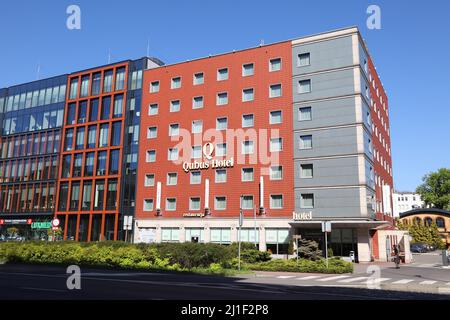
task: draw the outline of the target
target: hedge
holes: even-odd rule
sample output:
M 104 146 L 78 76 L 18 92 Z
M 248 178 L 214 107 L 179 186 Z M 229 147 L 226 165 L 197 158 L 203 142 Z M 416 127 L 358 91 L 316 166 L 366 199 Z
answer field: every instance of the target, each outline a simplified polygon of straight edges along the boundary
M 297 259 L 284 260 L 280 259 L 276 259 L 264 262 L 254 263 L 250 264 L 246 264 L 246 268 L 257 271 L 283 271 L 288 272 L 311 273 L 331 273 L 335 274 L 352 273 L 353 271 L 353 267 L 352 263 L 348 262 L 336 258 L 332 258 L 328 260 L 328 268 L 325 259 L 314 261 L 303 259 L 295 260 Z

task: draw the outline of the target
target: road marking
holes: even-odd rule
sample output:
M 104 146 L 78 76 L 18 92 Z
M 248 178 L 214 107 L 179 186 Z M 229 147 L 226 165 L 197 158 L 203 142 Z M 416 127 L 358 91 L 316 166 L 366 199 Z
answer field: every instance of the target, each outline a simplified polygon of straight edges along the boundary
M 320 278 L 323 276 L 308 276 L 304 277 L 296 278 L 296 280 L 310 280 Z
M 378 283 L 386 281 L 391 280 L 391 278 L 370 278 L 364 283 L 369 284 L 371 284 Z
M 412 279 L 404 279 L 400 280 L 397 281 L 391 283 L 393 284 L 405 284 L 415 281 Z
M 278 276 L 277 278 L 282 279 L 286 279 L 293 278 L 296 276 Z
M 20 289 L 27 290 L 42 291 L 59 292 L 67 292 L 67 290 L 52 289 L 42 288 L 25 287 L 21 287 Z
M 329 277 L 321 279 L 316 280 L 318 281 L 331 281 L 341 279 L 348 278 L 351 276 L 340 275 L 342 276 L 337 276 Z
M 429 268 L 437 266 L 436 264 L 421 264 L 419 265 L 418 266 L 418 267 L 423 268 Z
M 428 280 L 427 281 L 423 281 L 419 283 L 422 285 L 431 285 L 437 282 L 438 281 Z
M 342 283 L 348 283 L 360 281 L 368 279 L 370 277 L 356 277 L 354 278 L 346 279 L 337 281 L 337 282 Z

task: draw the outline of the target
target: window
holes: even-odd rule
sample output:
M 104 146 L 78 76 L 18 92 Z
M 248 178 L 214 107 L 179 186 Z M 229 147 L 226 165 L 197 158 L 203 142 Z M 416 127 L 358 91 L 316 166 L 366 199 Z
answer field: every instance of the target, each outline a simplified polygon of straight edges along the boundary
M 226 210 L 227 203 L 226 198 L 225 196 L 216 196 L 215 199 L 215 210 Z
M 226 92 L 222 92 L 224 93 L 218 93 L 217 96 L 216 101 L 216 105 L 224 105 L 228 104 L 228 93 Z
M 282 180 L 283 176 L 282 166 L 272 166 L 270 169 L 270 180 Z
M 215 172 L 215 183 L 225 183 L 227 180 L 227 173 L 226 169 L 217 169 Z
M 103 210 L 104 199 L 105 189 L 105 184 L 104 180 L 97 180 L 96 182 L 94 200 L 94 210 Z
M 252 168 L 243 168 L 242 171 L 241 178 L 242 182 L 250 182 L 254 180 L 254 169 Z
M 200 159 L 202 156 L 202 147 L 200 146 L 193 146 L 191 150 L 191 158 L 194 159 Z
M 82 211 L 86 211 L 90 210 L 91 206 L 91 202 L 92 186 L 92 182 L 88 181 L 90 182 L 84 182 L 83 187 L 82 207 L 81 209 Z
M 122 90 L 124 89 L 125 75 L 125 67 L 122 67 L 117 69 L 116 74 L 115 90 Z
M 282 138 L 272 138 L 270 141 L 270 152 L 278 152 L 282 151 Z
M 189 210 L 193 210 L 194 211 L 200 210 L 200 201 L 201 201 L 199 197 L 191 197 L 189 203 Z
M 217 71 L 217 81 L 221 81 L 229 79 L 228 78 L 228 68 L 222 68 Z
M 121 93 L 120 95 L 116 95 L 114 98 L 114 105 L 113 114 L 113 118 L 118 118 L 122 117 L 123 111 L 123 96 Z
M 109 96 L 107 97 L 102 98 L 101 116 L 101 120 L 105 120 L 109 119 L 110 115 L 111 99 Z
M 69 99 L 74 99 L 77 97 L 78 87 L 78 79 L 76 78 L 74 78 L 70 80 L 70 88 Z M 40 102 L 39 104 L 42 105 L 44 104 L 44 100 L 42 99 L 41 101 L 41 96 L 43 99 L 42 91 L 41 89 Z
M 115 150 L 110 151 L 109 166 L 109 174 L 111 175 L 115 175 L 119 173 L 120 155 L 120 151 L 117 149 Z
M 299 142 L 300 140 L 299 147 L 301 149 L 311 149 L 312 147 L 312 135 L 303 135 L 305 136 L 300 136 Z
M 177 173 L 168 173 L 167 176 L 167 180 L 166 184 L 169 186 L 173 185 L 177 185 Z
M 282 209 L 283 207 L 283 196 L 281 195 L 270 195 L 270 208 L 273 209 Z
M 227 152 L 227 148 L 226 143 L 221 143 L 223 144 L 217 144 L 216 146 L 216 150 L 215 155 L 218 157 L 222 157 L 226 156 Z
M 225 117 L 221 117 L 223 118 L 217 118 L 216 121 L 216 130 L 226 130 L 227 128 L 228 119 Z
M 87 101 L 83 101 L 79 103 L 78 112 L 78 124 L 82 124 L 86 122 L 87 114 Z
M 176 77 L 171 79 L 171 89 L 177 89 L 181 87 L 181 77 Z
M 185 240 L 186 242 L 190 242 L 193 241 L 193 238 L 198 238 L 196 239 L 200 242 L 204 242 L 204 229 L 202 228 L 185 228 Z
M 156 151 L 154 150 L 147 150 L 146 155 L 146 162 L 155 162 L 156 160 Z
M 203 96 L 197 96 L 199 97 L 194 97 L 193 99 L 193 103 L 192 108 L 195 109 L 203 108 L 204 104 L 204 101 Z
M 266 241 L 267 249 L 274 254 L 280 255 L 283 254 L 287 254 L 289 250 L 289 230 L 287 229 L 266 229 Z
M 312 108 L 310 107 L 301 107 L 299 108 L 298 119 L 300 121 L 311 121 L 312 119 Z
M 254 73 L 254 64 L 252 63 L 247 63 L 249 64 L 244 64 L 242 67 L 242 76 L 252 76 Z
M 103 91 L 104 93 L 111 92 L 112 90 L 113 72 L 113 70 L 107 70 L 106 72 L 105 70 L 104 76 Z
M 81 86 L 80 95 L 81 97 L 85 97 L 88 96 L 89 91 L 89 87 L 90 77 L 89 75 L 84 75 L 86 76 L 82 76 L 81 81 Z
M 95 125 L 93 126 L 89 126 L 88 131 L 88 137 L 87 148 L 90 149 L 95 148 L 95 142 L 97 138 L 96 135 L 96 131 L 97 127 Z
M 174 161 L 178 160 L 178 149 L 176 148 L 169 148 L 168 151 L 168 160 L 170 161 Z
M 298 58 L 297 65 L 300 67 L 309 66 L 310 64 L 310 53 L 301 53 L 303 54 L 298 54 Z
M 145 176 L 145 180 L 144 184 L 147 188 L 148 187 L 154 186 L 155 182 L 155 178 L 154 174 L 146 174 Z
M 253 101 L 254 99 L 254 89 L 252 88 L 248 88 L 250 89 L 244 89 L 242 92 L 242 101 L 244 102 Z
M 201 72 L 199 73 L 194 74 L 193 84 L 196 85 L 200 85 L 204 83 L 204 74 Z
M 67 119 L 66 124 L 69 125 L 75 124 L 76 108 L 76 104 L 74 103 L 69 103 L 67 109 L 68 107 L 67 114 Z
M 80 127 L 77 129 L 76 140 L 76 150 L 84 149 L 85 132 L 85 128 L 84 127 Z
M 161 237 L 162 242 L 179 242 L 179 228 L 161 228 Z
M 314 208 L 314 195 L 312 194 L 301 194 L 300 199 L 300 207 L 303 209 L 310 209 Z
M 165 204 L 166 210 L 167 211 L 176 211 L 176 198 L 167 198 L 166 201 L 166 206 Z
M 278 124 L 282 123 L 282 111 L 278 110 L 279 111 L 271 111 L 270 114 L 269 120 L 270 124 Z
M 445 228 L 445 222 L 443 218 L 438 217 L 437 219 L 436 217 L 436 224 L 438 228 Z
M 160 88 L 159 81 L 154 81 L 150 83 L 150 93 L 154 93 L 159 92 L 159 86 Z
M 253 154 L 254 152 L 254 145 L 253 141 L 243 141 L 242 144 L 242 154 L 244 155 Z
M 147 138 L 150 139 L 157 138 L 157 127 L 149 127 L 148 130 L 147 134 Z
M 269 71 L 272 72 L 281 70 L 281 58 L 273 58 L 275 59 L 271 59 L 269 63 Z
M 309 79 L 307 80 L 301 80 L 297 83 L 299 84 L 298 89 L 299 94 L 311 93 L 311 80 Z
M 313 178 L 313 164 L 301 164 L 300 167 L 300 178 Z
M 180 101 L 178 100 L 174 100 L 170 102 L 170 112 L 176 112 L 180 111 Z
M 254 204 L 253 197 L 252 195 L 245 195 L 243 196 L 241 202 L 242 200 L 241 206 L 242 204 L 242 209 L 246 209 L 247 210 L 252 209 L 254 208 Z
M 90 152 L 92 153 L 87 153 L 86 156 L 84 171 L 84 175 L 87 176 L 93 176 L 94 172 L 94 152 Z
M 144 199 L 144 209 L 142 210 L 149 212 L 147 211 L 152 211 L 154 210 L 154 206 L 153 199 Z
M 102 176 L 106 175 L 106 165 L 107 153 L 106 151 L 102 151 L 98 153 L 97 166 L 97 176 Z
M 151 104 L 150 103 L 149 110 L 148 114 L 151 115 L 157 115 L 158 113 L 158 104 Z
M 108 187 L 106 197 L 106 210 L 115 210 L 117 206 L 117 198 L 118 184 L 117 179 L 113 179 L 108 181 Z
M 64 144 L 64 149 L 65 151 L 69 151 L 73 150 L 73 138 L 74 130 L 72 129 L 67 129 L 66 132 Z
M 270 98 L 281 97 L 282 93 L 282 88 L 281 84 L 273 84 L 275 85 L 270 85 L 269 94 L 269 96 Z
M 252 114 L 242 115 L 242 126 L 243 128 L 252 127 L 254 126 L 254 115 Z
M 225 244 L 230 244 L 231 242 L 231 229 L 229 228 L 211 228 L 210 231 L 210 240 L 212 243 Z
M 169 136 L 178 136 L 179 134 L 179 124 L 170 124 L 169 127 Z
M 78 210 L 79 206 L 80 192 L 80 182 L 72 182 L 71 189 L 70 207 L 69 208 L 70 211 L 74 211 Z
M 91 92 L 92 95 L 96 95 L 100 94 L 101 78 L 101 74 L 99 71 L 98 73 L 94 73 L 93 78 Z
M 201 172 L 199 171 L 191 171 L 190 174 L 190 184 L 200 184 L 201 182 Z
M 98 115 L 99 99 L 92 99 L 90 103 L 89 120 L 90 121 L 97 121 L 98 119 Z
M 70 167 L 72 156 L 70 155 L 65 155 L 64 157 L 63 155 L 62 172 L 62 178 L 69 178 L 70 176 Z
M 201 120 L 196 120 L 192 122 L 192 132 L 193 134 L 197 134 L 202 132 L 203 125 L 203 121 Z
M 100 148 L 108 146 L 108 133 L 109 129 L 108 124 L 102 124 L 100 127 L 99 147 Z

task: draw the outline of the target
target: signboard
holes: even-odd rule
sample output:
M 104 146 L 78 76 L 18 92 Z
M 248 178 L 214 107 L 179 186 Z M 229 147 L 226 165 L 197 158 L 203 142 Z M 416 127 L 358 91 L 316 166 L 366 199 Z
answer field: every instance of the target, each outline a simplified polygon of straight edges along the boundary
M 140 241 L 143 243 L 154 243 L 156 240 L 156 228 L 143 228 L 141 229 L 140 230 Z
M 293 220 L 296 221 L 305 221 L 312 220 L 313 218 L 311 210 L 310 212 L 300 212 L 302 213 L 293 212 Z
M 124 230 L 132 230 L 132 226 L 133 216 L 124 216 L 123 229 Z
M 60 223 L 60 220 L 56 218 L 54 219 L 53 219 L 51 223 L 52 227 L 59 227 Z
M 184 212 L 183 217 L 203 217 L 205 216 L 204 213 L 185 213 Z
M 206 143 L 202 149 L 203 154 L 207 161 L 183 162 L 182 167 L 183 165 L 183 170 L 187 173 L 193 170 L 205 170 L 210 168 L 212 169 L 229 168 L 234 167 L 234 158 L 227 159 L 223 160 L 213 160 L 214 146 L 212 143 Z
M 0 220 L 0 225 L 31 225 L 32 223 L 32 219 L 4 219 Z
M 48 229 L 52 228 L 52 222 L 47 221 L 45 222 L 33 222 L 31 225 L 31 229 L 35 229 L 33 230 L 40 229 Z
M 322 222 L 322 232 L 325 232 L 330 233 L 331 231 L 331 222 L 329 221 L 325 221 L 327 222 Z

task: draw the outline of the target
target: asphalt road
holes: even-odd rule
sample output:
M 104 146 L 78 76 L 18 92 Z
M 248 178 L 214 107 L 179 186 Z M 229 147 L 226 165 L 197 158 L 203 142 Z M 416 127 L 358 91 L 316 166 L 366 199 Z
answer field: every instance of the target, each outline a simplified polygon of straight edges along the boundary
M 66 282 L 69 276 L 64 267 L 50 266 L 11 265 L 0 265 L 0 300 L 37 300 L 108 300 L 112 299 L 129 300 L 268 300 L 297 300 L 362 299 L 366 300 L 391 299 L 430 299 L 434 300 L 449 299 L 449 296 L 420 293 L 378 290 L 370 290 L 365 288 L 347 287 L 337 287 L 325 284 L 297 285 L 290 281 L 284 281 L 277 278 L 248 276 L 240 277 L 221 277 L 174 273 L 155 273 L 85 268 L 81 268 L 81 289 L 68 290 Z

